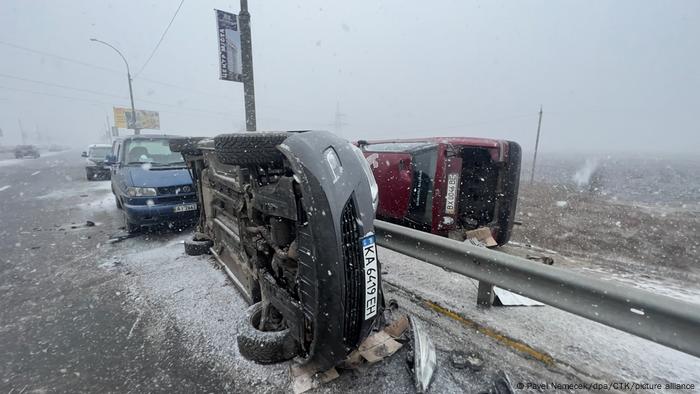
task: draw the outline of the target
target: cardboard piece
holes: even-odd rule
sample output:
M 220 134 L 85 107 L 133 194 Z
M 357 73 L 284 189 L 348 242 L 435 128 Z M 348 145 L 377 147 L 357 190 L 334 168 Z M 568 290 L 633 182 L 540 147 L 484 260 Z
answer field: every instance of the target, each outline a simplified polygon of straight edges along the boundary
M 402 347 L 402 344 L 394 340 L 389 334 L 384 331 L 381 331 L 368 337 L 360 346 L 358 350 L 361 356 L 370 363 L 375 363 L 383 359 L 392 355 Z
M 402 317 L 396 320 L 389 325 L 383 330 L 393 338 L 395 339 L 400 338 L 403 334 L 409 327 L 409 321 L 406 315 L 403 315 Z
M 357 350 L 351 353 L 338 367 L 345 369 L 355 369 L 361 366 L 365 360 L 370 364 L 378 362 L 387 357 L 391 356 L 403 346 L 393 338 L 398 338 L 408 329 L 409 323 L 407 316 L 405 315 L 393 322 L 383 330 L 371 335 L 364 340 Z M 318 387 L 339 377 L 339 374 L 335 368 L 322 372 L 316 371 L 312 365 L 305 365 L 293 364 L 290 369 L 293 385 L 293 390 L 295 394 L 299 394 Z
M 295 394 L 299 394 L 318 387 L 323 384 L 331 381 L 339 377 L 339 374 L 335 368 L 322 372 L 315 372 L 312 367 L 308 365 L 303 365 L 293 364 L 291 367 L 291 372 L 293 380 L 293 390 Z
M 487 247 L 492 247 L 497 246 L 497 243 L 491 234 L 491 230 L 487 227 L 482 227 L 474 230 L 466 231 L 465 234 L 466 241 L 473 243 L 477 241 Z

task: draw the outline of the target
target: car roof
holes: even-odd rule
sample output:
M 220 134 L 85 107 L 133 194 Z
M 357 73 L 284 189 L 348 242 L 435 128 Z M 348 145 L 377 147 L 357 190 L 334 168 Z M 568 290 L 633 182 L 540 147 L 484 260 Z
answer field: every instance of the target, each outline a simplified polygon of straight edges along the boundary
M 111 148 L 111 145 L 107 144 L 92 144 L 87 147 L 89 148 L 94 148 L 98 147 Z
M 118 138 L 121 140 L 127 140 L 144 139 L 167 138 L 167 139 L 180 138 L 186 138 L 183 136 L 174 135 L 162 134 L 141 134 L 137 135 L 133 135 L 125 136 Z
M 401 143 L 412 142 L 418 143 L 419 142 L 442 144 L 461 145 L 474 146 L 490 148 L 496 148 L 505 141 L 501 140 L 473 137 L 427 137 L 423 138 L 399 139 L 373 140 L 361 141 L 369 145 L 374 144 Z

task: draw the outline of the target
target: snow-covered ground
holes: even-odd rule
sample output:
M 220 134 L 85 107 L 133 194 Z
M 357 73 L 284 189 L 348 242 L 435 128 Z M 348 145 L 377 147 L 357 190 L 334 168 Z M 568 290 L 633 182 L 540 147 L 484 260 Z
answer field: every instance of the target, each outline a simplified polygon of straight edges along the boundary
M 700 360 L 694 357 L 551 307 L 495 307 L 484 309 L 476 307 L 477 281 L 446 271 L 409 257 L 381 248 L 380 256 L 385 272 L 384 281 L 407 289 L 421 297 L 435 302 L 447 308 L 554 357 L 557 363 L 567 366 L 595 379 L 605 380 L 617 378 L 625 381 L 671 383 L 694 383 L 700 386 Z M 669 294 L 692 301 L 698 301 L 696 292 L 694 297 L 687 297 L 687 292 Z M 645 284 L 640 286 L 649 290 Z

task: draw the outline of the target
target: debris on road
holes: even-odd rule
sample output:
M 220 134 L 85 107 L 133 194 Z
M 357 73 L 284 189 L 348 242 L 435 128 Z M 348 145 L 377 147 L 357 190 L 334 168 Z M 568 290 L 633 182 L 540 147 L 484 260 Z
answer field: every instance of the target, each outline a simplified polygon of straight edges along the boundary
M 479 394 L 512 394 L 513 392 L 509 377 L 507 375 L 504 371 L 500 370 L 496 375 L 493 381 L 493 385 L 486 390 L 479 392 Z
M 553 265 L 554 261 L 552 257 L 546 256 L 541 256 L 529 255 L 530 254 L 526 255 L 526 259 L 534 261 L 540 262 L 546 265 Z
M 411 350 L 407 357 L 407 361 L 409 369 L 412 373 L 416 390 L 419 394 L 427 391 L 432 381 L 433 376 L 437 366 L 437 358 L 435 348 L 427 333 L 417 319 L 412 316 L 409 319 L 411 327 L 411 332 L 413 341 L 410 342 Z
M 357 350 L 354 351 L 336 367 L 348 370 L 354 370 L 366 363 L 375 364 L 395 354 L 403 345 L 399 340 L 407 330 L 409 326 L 409 321 L 408 316 L 404 315 L 386 326 L 383 330 L 369 336 L 361 343 Z M 322 372 L 315 371 L 312 366 L 294 364 L 291 368 L 291 372 L 294 390 L 295 393 L 301 393 L 317 387 L 334 379 L 340 376 L 335 368 Z
M 392 338 L 389 334 L 384 331 L 381 331 L 368 337 L 360 346 L 357 351 L 364 359 L 371 364 L 378 362 L 392 355 L 402 347 L 402 344 Z M 349 357 L 353 357 L 352 353 Z
M 290 369 L 293 380 L 293 390 L 295 394 L 303 393 L 312 389 L 317 388 L 323 384 L 332 381 L 340 376 L 335 368 L 331 368 L 330 370 L 322 372 L 313 372 L 312 366 L 306 365 L 293 364 Z
M 474 372 L 482 370 L 484 363 L 483 359 L 478 353 L 474 352 L 453 351 L 450 357 L 451 362 L 453 367 L 459 369 L 468 369 Z
M 492 247 L 497 246 L 497 242 L 493 237 L 490 229 L 486 227 L 483 227 L 465 232 L 465 242 L 469 242 L 475 245 L 479 246 L 483 245 L 487 247 Z
M 531 299 L 506 290 L 495 286 L 493 288 L 494 295 L 495 295 L 493 303 L 494 306 L 544 306 L 544 304 L 540 302 Z

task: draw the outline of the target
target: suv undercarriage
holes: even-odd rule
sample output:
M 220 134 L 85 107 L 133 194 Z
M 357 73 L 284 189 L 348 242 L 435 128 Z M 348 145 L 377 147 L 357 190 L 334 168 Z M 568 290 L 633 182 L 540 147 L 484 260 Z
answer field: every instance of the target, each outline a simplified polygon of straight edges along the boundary
M 185 244 L 189 254 L 212 253 L 251 306 L 246 317 L 247 323 L 237 336 L 241 355 L 258 362 L 276 362 L 297 355 L 320 370 L 329 368 L 341 361 L 379 324 L 384 304 L 373 232 L 373 223 L 377 199 L 374 179 L 362 153 L 350 143 L 326 132 L 222 134 L 213 139 L 185 139 L 171 143 L 171 150 L 182 152 L 196 182 L 201 210 L 195 238 Z

